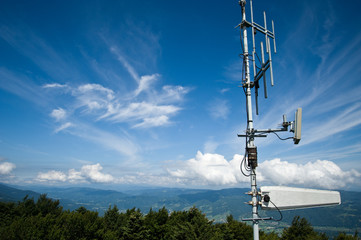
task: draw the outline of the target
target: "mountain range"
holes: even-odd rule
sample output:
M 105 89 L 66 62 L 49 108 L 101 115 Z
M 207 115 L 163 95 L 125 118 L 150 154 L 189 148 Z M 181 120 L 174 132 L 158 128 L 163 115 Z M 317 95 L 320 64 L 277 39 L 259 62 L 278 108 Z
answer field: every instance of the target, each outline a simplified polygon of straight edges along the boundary
M 122 191 L 108 190 L 80 187 L 63 188 L 38 186 L 24 187 L 0 184 L 0 201 L 11 201 L 15 202 L 20 201 L 26 196 L 36 199 L 42 194 L 46 194 L 50 198 L 59 200 L 64 209 L 74 210 L 82 206 L 86 207 L 88 210 L 97 211 L 101 216 L 111 206 L 116 205 L 120 211 L 125 211 L 132 208 L 139 208 L 142 212 L 147 213 L 150 209 L 157 210 L 164 207 L 169 211 L 187 210 L 194 206 L 200 210 L 206 215 L 208 219 L 212 219 L 216 222 L 225 222 L 228 215 L 232 214 L 234 218 L 240 220 L 251 217 L 251 207 L 246 204 L 251 198 L 245 194 L 249 189 L 235 188 L 231 188 L 218 190 L 196 189 L 162 188 L 133 189 Z M 358 204 L 361 197 L 361 192 L 341 191 L 342 204 L 338 206 L 297 210 L 286 211 L 282 211 L 283 221 L 264 221 L 260 223 L 261 230 L 269 232 L 270 231 L 280 232 L 285 227 L 289 226 L 295 216 L 305 217 L 312 225 L 318 231 L 326 232 L 329 236 L 333 236 L 340 232 L 353 233 L 361 231 L 361 205 Z M 267 211 L 259 210 L 259 216 L 270 216 L 276 219 L 280 219 L 280 213 L 276 211 Z

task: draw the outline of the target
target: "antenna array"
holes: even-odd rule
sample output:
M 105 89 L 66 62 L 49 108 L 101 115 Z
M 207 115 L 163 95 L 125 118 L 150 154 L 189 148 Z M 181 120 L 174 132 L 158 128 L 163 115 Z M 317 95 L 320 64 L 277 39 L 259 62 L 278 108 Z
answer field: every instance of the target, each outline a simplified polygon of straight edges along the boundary
M 251 185 L 251 191 L 247 193 L 253 198 L 248 204 L 252 206 L 252 218 L 243 219 L 243 221 L 253 221 L 253 232 L 254 240 L 259 240 L 259 221 L 268 220 L 275 220 L 270 217 L 263 218 L 258 215 L 258 207 L 260 206 L 264 209 L 275 209 L 280 210 L 337 205 L 341 203 L 340 193 L 336 191 L 328 191 L 311 189 L 293 188 L 277 186 L 263 187 L 258 191 L 256 180 L 256 169 L 258 165 L 257 148 L 254 142 L 256 137 L 267 137 L 267 134 L 272 133 L 276 134 L 281 140 L 293 139 L 294 144 L 298 144 L 301 139 L 302 108 L 298 108 L 295 114 L 295 120 L 290 122 L 287 121 L 286 115 L 283 115 L 283 121 L 280 128 L 274 129 L 254 129 L 253 124 L 251 89 L 255 88 L 256 112 L 258 116 L 258 90 L 260 87 L 260 80 L 263 79 L 264 93 L 265 98 L 269 97 L 267 93 L 266 73 L 268 69 L 270 73 L 271 85 L 274 86 L 271 49 L 271 38 L 273 41 L 273 49 L 276 54 L 276 46 L 274 24 L 272 20 L 272 31 L 267 29 L 266 15 L 264 11 L 264 26 L 259 25 L 253 21 L 253 13 L 252 0 L 250 0 L 251 22 L 246 21 L 246 0 L 240 0 L 239 3 L 242 8 L 242 22 L 238 25 L 241 30 L 241 44 L 243 40 L 243 52 L 241 55 L 243 58 L 242 86 L 246 96 L 247 126 L 246 134 L 237 136 L 246 138 L 246 147 L 244 157 L 241 163 L 241 171 L 245 176 L 250 177 Z M 265 36 L 265 41 L 266 54 L 265 55 L 263 41 L 260 42 L 261 61 L 259 58 L 256 49 L 255 33 L 259 32 Z M 253 44 L 252 55 L 251 60 L 249 54 L 248 49 L 247 30 L 251 27 Z M 289 137 L 284 139 L 280 138 L 276 132 L 288 131 L 290 125 L 290 132 L 294 133 L 293 137 Z M 249 61 L 253 62 L 253 78 L 251 82 Z M 260 60 L 257 63 L 256 59 Z M 243 170 L 246 170 L 246 174 Z
M 251 183 L 251 190 L 248 194 L 252 196 L 252 201 L 248 202 L 252 207 L 252 218 L 242 220 L 247 221 L 253 221 L 253 233 L 255 240 L 259 240 L 259 229 L 258 224 L 260 220 L 270 220 L 273 218 L 261 218 L 258 214 L 258 208 L 262 199 L 261 195 L 257 188 L 256 177 L 256 169 L 258 165 L 257 150 L 254 141 L 256 137 L 267 137 L 267 133 L 274 133 L 284 131 L 288 131 L 288 126 L 291 126 L 291 132 L 294 132 L 294 137 L 289 137 L 294 139 L 294 143 L 297 145 L 301 138 L 301 122 L 302 110 L 300 107 L 296 114 L 297 121 L 287 122 L 285 114 L 283 118 L 282 128 L 276 129 L 266 129 L 260 130 L 254 129 L 253 124 L 251 89 L 255 88 L 256 113 L 258 116 L 258 90 L 260 87 L 260 80 L 263 79 L 264 93 L 265 98 L 268 98 L 266 77 L 266 73 L 269 69 L 270 74 L 271 86 L 274 86 L 272 59 L 271 38 L 273 41 L 273 49 L 276 54 L 276 46 L 274 24 L 272 20 L 272 31 L 267 28 L 266 12 L 263 13 L 264 19 L 264 26 L 255 23 L 253 19 L 253 13 L 252 0 L 250 2 L 251 22 L 246 20 L 246 0 L 240 0 L 239 3 L 242 8 L 242 22 L 236 27 L 240 27 L 242 48 L 243 52 L 241 55 L 243 59 L 242 84 L 246 97 L 247 123 L 247 129 L 245 134 L 237 136 L 246 138 L 246 146 L 244 158 L 241 164 L 242 173 L 244 173 L 243 168 L 250 173 L 244 175 L 250 177 Z M 258 32 L 264 35 L 264 44 L 261 40 L 260 45 L 261 60 L 256 50 L 256 43 L 255 36 Z M 248 45 L 247 32 L 250 27 L 251 31 L 253 46 L 251 59 L 249 54 Z M 252 61 L 253 67 L 253 77 L 252 82 L 250 76 L 250 61 Z M 264 50 L 265 43 L 265 52 Z

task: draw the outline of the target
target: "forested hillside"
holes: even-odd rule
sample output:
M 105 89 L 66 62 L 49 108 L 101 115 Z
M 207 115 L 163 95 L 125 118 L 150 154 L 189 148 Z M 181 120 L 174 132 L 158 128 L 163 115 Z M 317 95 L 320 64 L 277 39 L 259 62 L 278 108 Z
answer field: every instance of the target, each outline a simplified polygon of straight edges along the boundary
M 43 194 L 36 201 L 32 198 L 25 197 L 21 202 L 0 202 L 0 239 L 78 239 L 158 239 L 188 239 L 192 240 L 201 239 L 207 240 L 226 239 L 252 239 L 252 227 L 234 219 L 232 215 L 228 215 L 226 223 L 213 223 L 201 211 L 194 207 L 186 211 L 177 211 L 169 212 L 166 208 L 162 208 L 157 211 L 150 209 L 148 213 L 144 214 L 138 209 L 133 208 L 122 212 L 115 206 L 110 206 L 103 216 L 99 216 L 97 212 L 91 211 L 81 207 L 73 211 L 63 209 L 60 205 L 58 200 L 52 200 Z M 307 239 L 321 240 L 330 239 L 325 235 L 315 231 L 305 218 L 295 217 L 290 227 L 284 229 L 280 237 L 274 233 L 260 233 L 262 239 L 278 240 Z M 352 236 L 341 233 L 334 239 L 359 239 L 356 233 Z

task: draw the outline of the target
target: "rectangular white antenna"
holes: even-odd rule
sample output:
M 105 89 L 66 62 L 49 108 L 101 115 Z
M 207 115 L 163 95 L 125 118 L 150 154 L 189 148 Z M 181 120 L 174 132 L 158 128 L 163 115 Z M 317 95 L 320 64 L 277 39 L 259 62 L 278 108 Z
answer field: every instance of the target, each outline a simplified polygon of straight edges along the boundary
M 261 208 L 264 210 L 276 210 L 277 208 L 280 210 L 287 210 L 308 208 L 332 206 L 341 204 L 341 200 L 340 193 L 336 191 L 322 190 L 299 188 L 288 187 L 282 186 L 265 186 L 260 188 L 261 192 L 262 202 Z
M 301 139 L 301 133 L 302 117 L 302 108 L 298 108 L 295 114 L 294 131 L 294 143 L 297 144 L 298 144 Z

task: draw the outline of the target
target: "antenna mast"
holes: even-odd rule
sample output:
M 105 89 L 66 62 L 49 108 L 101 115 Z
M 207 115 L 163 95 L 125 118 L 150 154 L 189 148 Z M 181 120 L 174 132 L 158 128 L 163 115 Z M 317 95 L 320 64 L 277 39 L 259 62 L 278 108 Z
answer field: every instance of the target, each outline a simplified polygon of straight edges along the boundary
M 261 26 L 253 22 L 253 15 L 252 0 L 250 0 L 251 22 L 248 22 L 246 18 L 246 0 L 240 0 L 239 3 L 242 10 L 242 22 L 236 27 L 240 27 L 241 35 L 241 40 L 243 47 L 243 52 L 241 55 L 243 59 L 244 74 L 242 77 L 242 84 L 246 97 L 247 125 L 246 134 L 237 136 L 246 138 L 246 150 L 244 159 L 241 164 L 241 168 L 243 165 L 249 172 L 248 176 L 250 177 L 251 185 L 251 190 L 248 194 L 252 196 L 252 200 L 248 203 L 252 206 L 252 218 L 247 219 L 243 219 L 243 221 L 253 221 L 253 230 L 254 240 L 259 240 L 259 220 L 270 220 L 273 218 L 261 218 L 258 214 L 258 207 L 262 201 L 259 201 L 260 194 L 257 188 L 256 174 L 257 160 L 257 148 L 254 142 L 255 137 L 266 137 L 265 133 L 280 131 L 287 131 L 289 126 L 294 122 L 286 122 L 286 117 L 284 116 L 283 125 L 282 123 L 283 128 L 277 129 L 255 130 L 254 128 L 252 106 L 252 98 L 251 89 L 254 88 L 255 90 L 256 114 L 258 115 L 258 88 L 260 87 L 259 80 L 263 77 L 264 94 L 266 99 L 267 97 L 266 70 L 270 69 L 271 86 L 274 86 L 271 53 L 270 38 L 274 39 L 274 52 L 276 52 L 275 36 L 274 31 L 274 25 L 272 20 L 272 32 L 267 30 L 266 15 L 264 12 L 264 27 Z M 257 65 L 255 60 L 257 53 L 256 54 L 255 35 L 256 31 L 265 35 L 265 39 L 266 53 L 268 53 L 268 58 L 266 61 L 262 43 L 261 41 L 261 51 L 262 61 Z M 252 59 L 249 54 L 247 33 L 248 28 L 251 28 L 252 32 L 253 47 L 252 52 Z M 250 59 L 253 63 L 253 77 L 252 82 L 250 75 Z M 247 157 L 248 162 L 243 162 Z
M 258 90 L 260 87 L 259 81 L 263 78 L 264 98 L 268 97 L 267 90 L 266 71 L 269 70 L 271 86 L 274 86 L 270 38 L 273 39 L 273 49 L 276 54 L 276 47 L 274 25 L 272 20 L 272 31 L 267 29 L 266 14 L 264 11 L 264 26 L 259 25 L 253 21 L 253 13 L 252 0 L 250 0 L 251 23 L 246 20 L 246 0 L 238 0 L 242 10 L 242 22 L 236 27 L 240 27 L 241 39 L 243 53 L 240 55 L 243 59 L 242 86 L 246 96 L 247 128 L 245 134 L 237 136 L 246 138 L 246 145 L 245 154 L 241 164 L 241 171 L 245 176 L 250 177 L 251 191 L 246 194 L 251 195 L 252 199 L 249 203 L 252 207 L 252 218 L 242 219 L 244 221 L 253 221 L 253 232 L 254 240 L 259 240 L 259 221 L 274 219 L 270 217 L 263 218 L 258 215 L 258 207 L 260 206 L 264 209 L 272 209 L 273 207 L 268 204 L 271 198 L 279 205 L 281 210 L 336 205 L 341 203 L 340 193 L 335 191 L 324 191 L 320 190 L 282 187 L 264 187 L 258 191 L 256 179 L 256 169 L 258 165 L 257 148 L 254 141 L 256 137 L 267 137 L 267 134 L 272 133 L 280 132 L 287 131 L 290 125 L 290 132 L 294 132 L 294 136 L 283 139 L 279 137 L 282 140 L 293 139 L 294 144 L 298 144 L 301 139 L 302 108 L 298 108 L 296 112 L 294 121 L 287 121 L 286 115 L 283 115 L 283 121 L 280 128 L 272 129 L 255 129 L 253 119 L 251 89 L 255 88 L 255 103 L 256 113 L 258 116 Z M 264 53 L 263 42 L 260 42 L 261 61 L 259 58 L 256 49 L 255 33 L 258 32 L 264 35 L 266 54 Z M 248 46 L 247 31 L 251 27 L 252 40 L 253 44 L 252 54 L 250 57 Z M 253 64 L 253 77 L 252 82 L 250 75 L 250 60 Z M 271 202 L 277 210 L 278 209 L 274 202 Z M 248 173 L 247 175 L 243 170 L 244 168 Z M 256 58 L 258 61 L 256 65 Z
M 258 193 L 256 179 L 257 155 L 257 149 L 254 143 L 254 135 L 252 107 L 251 88 L 250 70 L 249 63 L 248 41 L 247 36 L 247 29 L 250 25 L 246 20 L 246 0 L 242 0 L 239 2 L 242 8 L 242 21 L 240 25 L 241 31 L 243 34 L 243 58 L 245 70 L 245 79 L 242 79 L 243 85 L 244 90 L 245 88 L 246 100 L 247 121 L 246 140 L 247 144 L 246 148 L 246 152 L 248 152 L 248 165 L 250 168 L 251 190 L 252 200 L 250 203 L 252 206 L 252 212 L 253 230 L 254 240 L 259 240 L 258 211 Z M 253 25 L 252 30 L 253 32 Z

